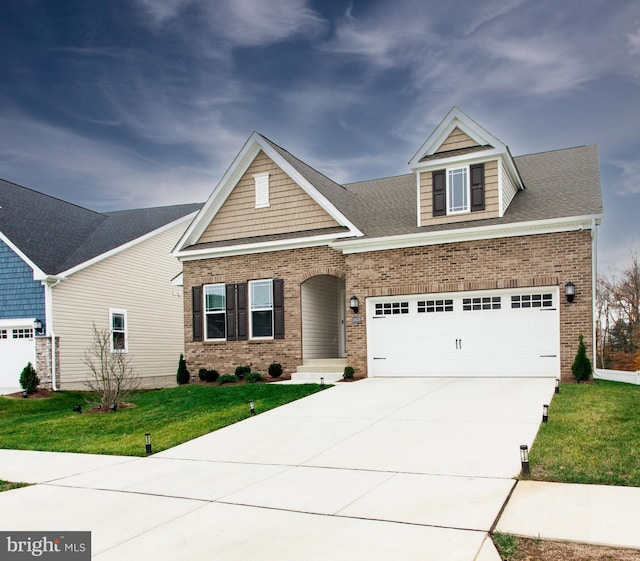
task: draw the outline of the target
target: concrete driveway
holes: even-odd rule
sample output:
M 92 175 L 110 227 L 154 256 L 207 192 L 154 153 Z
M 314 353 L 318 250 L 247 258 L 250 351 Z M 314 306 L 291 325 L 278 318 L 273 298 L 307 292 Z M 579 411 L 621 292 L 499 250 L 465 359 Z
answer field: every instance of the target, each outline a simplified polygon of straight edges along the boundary
M 38 461 L 37 453 L 0 451 L 0 479 L 42 481 L 46 484 L 0 494 L 0 528 L 4 530 L 92 530 L 94 559 L 209 559 L 239 560 L 257 556 L 266 560 L 358 560 L 499 560 L 488 534 L 512 489 L 520 469 L 519 445 L 532 443 L 540 423 L 543 404 L 551 400 L 555 381 L 547 379 L 397 379 L 369 379 L 336 387 L 199 438 L 148 458 L 117 458 L 55 454 L 55 458 L 69 458 L 65 472 L 63 460 Z

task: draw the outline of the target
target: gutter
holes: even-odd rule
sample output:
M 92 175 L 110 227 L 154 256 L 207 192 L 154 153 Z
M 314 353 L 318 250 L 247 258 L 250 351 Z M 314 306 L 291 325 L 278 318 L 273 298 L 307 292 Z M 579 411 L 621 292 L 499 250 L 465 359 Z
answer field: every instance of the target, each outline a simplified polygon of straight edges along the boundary
M 597 291 L 598 287 L 597 282 L 597 239 L 596 220 L 594 216 L 592 220 L 591 232 L 592 242 L 592 318 L 593 328 L 592 343 L 593 365 L 594 373 L 597 363 L 597 303 Z

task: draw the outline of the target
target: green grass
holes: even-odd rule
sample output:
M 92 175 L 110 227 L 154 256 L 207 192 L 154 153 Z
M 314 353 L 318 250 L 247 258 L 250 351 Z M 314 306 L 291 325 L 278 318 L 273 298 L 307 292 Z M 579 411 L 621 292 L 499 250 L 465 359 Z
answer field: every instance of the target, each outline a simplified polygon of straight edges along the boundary
M 27 486 L 30 484 L 24 483 L 16 483 L 0 480 L 0 492 L 6 491 L 23 487 Z
M 505 561 L 509 561 L 517 558 L 518 552 L 517 539 L 512 535 L 499 532 L 493 532 L 492 538 L 501 559 Z
M 263 384 L 225 386 L 189 385 L 153 391 L 140 392 L 128 400 L 136 406 L 114 412 L 87 413 L 86 394 L 79 392 L 57 392 L 48 398 L 27 400 L 0 397 L 0 448 L 141 456 L 145 454 L 144 433 L 151 433 L 154 453 L 218 429 L 251 416 L 248 401 L 254 400 L 256 412 L 260 413 L 319 391 L 321 386 L 315 384 L 293 385 Z M 74 413 L 71 408 L 79 403 L 83 406 L 83 414 Z
M 542 425 L 530 452 L 531 479 L 550 481 L 631 486 L 640 486 L 640 387 L 616 382 L 597 381 L 592 384 L 563 384 L 559 394 L 554 395 L 549 412 L 549 422 Z

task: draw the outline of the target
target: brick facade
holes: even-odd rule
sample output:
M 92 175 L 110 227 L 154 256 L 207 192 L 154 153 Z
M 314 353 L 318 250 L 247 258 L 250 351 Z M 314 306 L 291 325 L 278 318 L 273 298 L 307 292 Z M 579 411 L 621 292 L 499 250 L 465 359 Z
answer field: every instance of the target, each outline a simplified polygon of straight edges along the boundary
M 185 349 L 187 362 L 192 373 L 202 367 L 215 368 L 220 372 L 232 372 L 238 364 L 251 364 L 254 369 L 265 373 L 271 361 L 281 362 L 285 372 L 293 372 L 302 362 L 302 332 L 300 303 L 301 283 L 318 274 L 329 274 L 345 279 L 347 309 L 350 295 L 357 295 L 360 301 L 362 323 L 351 323 L 352 312 L 348 309 L 346 326 L 348 363 L 360 374 L 367 374 L 367 356 L 365 300 L 370 296 L 413 294 L 558 285 L 560 289 L 560 340 L 562 380 L 572 380 L 571 367 L 577 348 L 579 335 L 583 333 L 588 351 L 592 358 L 592 268 L 591 235 L 589 231 L 568 232 L 485 240 L 344 255 L 328 246 L 184 262 L 185 312 Z M 191 286 L 202 284 L 240 282 L 263 278 L 280 278 L 285 280 L 285 336 L 284 340 L 219 342 L 192 342 L 192 323 Z M 576 298 L 570 305 L 564 298 L 564 286 L 569 280 L 576 284 Z

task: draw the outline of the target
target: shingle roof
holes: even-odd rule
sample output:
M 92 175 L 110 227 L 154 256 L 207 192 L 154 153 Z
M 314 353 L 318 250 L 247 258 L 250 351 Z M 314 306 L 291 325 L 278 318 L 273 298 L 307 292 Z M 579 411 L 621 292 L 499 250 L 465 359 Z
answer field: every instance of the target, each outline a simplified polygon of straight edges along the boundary
M 372 238 L 413 233 L 467 228 L 497 224 L 505 224 L 577 216 L 600 215 L 603 211 L 597 148 L 592 145 L 515 157 L 514 160 L 526 187 L 525 191 L 519 191 L 501 218 L 486 219 L 417 227 L 417 216 L 416 175 L 410 174 L 349 184 L 344 187 L 357 194 L 359 219 L 366 238 Z
M 57 274 L 156 230 L 199 209 L 201 204 L 190 204 L 103 213 L 96 212 L 7 181 L 0 179 L 0 231 L 36 265 L 46 274 Z

